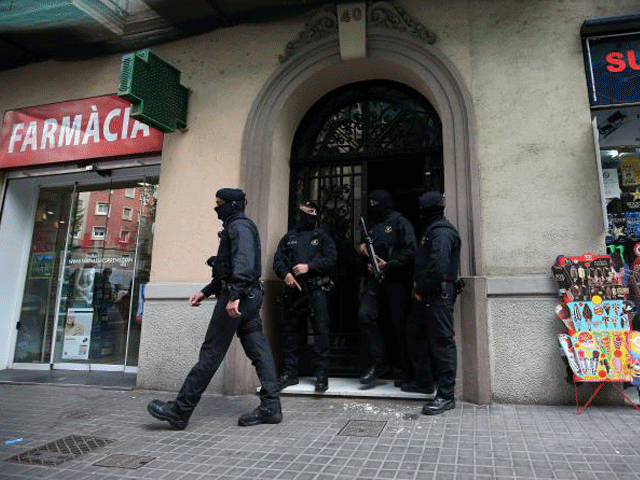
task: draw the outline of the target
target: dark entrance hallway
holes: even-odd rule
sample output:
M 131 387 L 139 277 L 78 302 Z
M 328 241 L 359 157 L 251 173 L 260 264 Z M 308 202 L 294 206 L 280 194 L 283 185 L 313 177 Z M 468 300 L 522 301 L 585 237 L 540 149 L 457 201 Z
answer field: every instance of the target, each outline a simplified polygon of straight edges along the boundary
M 429 102 L 416 91 L 399 83 L 388 81 L 368 81 L 350 84 L 335 90 L 319 100 L 307 113 L 297 129 L 292 148 L 289 219 L 290 227 L 295 221 L 296 205 L 302 199 L 310 198 L 318 201 L 320 208 L 320 224 L 333 238 L 338 248 L 338 266 L 335 278 L 336 285 L 330 295 L 331 362 L 329 374 L 333 377 L 354 377 L 359 375 L 365 363 L 360 347 L 360 334 L 357 322 L 358 297 L 364 264 L 355 249 L 361 238 L 358 224 L 360 216 L 366 216 L 367 192 L 377 189 L 387 189 L 394 198 L 397 210 L 401 212 L 414 224 L 416 235 L 420 234 L 417 211 L 417 198 L 428 189 L 444 190 L 442 129 L 439 117 Z M 301 375 L 312 374 L 312 337 L 303 324 L 299 335 L 305 339 L 300 368 Z M 380 324 L 389 340 L 389 351 L 395 351 L 391 324 Z

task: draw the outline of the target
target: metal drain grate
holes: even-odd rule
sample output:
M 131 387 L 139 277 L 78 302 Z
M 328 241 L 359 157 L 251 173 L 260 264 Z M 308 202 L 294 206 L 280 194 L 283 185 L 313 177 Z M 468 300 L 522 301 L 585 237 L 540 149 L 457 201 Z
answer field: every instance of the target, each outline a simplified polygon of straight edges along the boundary
M 113 454 L 93 464 L 94 466 L 111 467 L 134 469 L 140 468 L 155 459 L 157 457 L 122 454 Z
M 55 466 L 80 456 L 115 441 L 115 440 L 92 437 L 88 437 L 72 435 L 13 456 L 4 461 L 9 462 L 22 464 Z
M 386 421 L 350 420 L 340 431 L 337 435 L 346 436 L 369 437 L 378 437 L 386 424 Z

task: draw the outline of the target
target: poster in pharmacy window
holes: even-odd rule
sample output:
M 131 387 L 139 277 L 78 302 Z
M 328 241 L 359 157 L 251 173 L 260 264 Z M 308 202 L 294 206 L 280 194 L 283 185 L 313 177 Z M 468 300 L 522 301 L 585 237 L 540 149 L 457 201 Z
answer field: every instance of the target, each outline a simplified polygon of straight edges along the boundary
M 93 309 L 68 309 L 65 324 L 64 341 L 62 355 L 62 359 L 67 360 L 88 360 L 93 314 Z

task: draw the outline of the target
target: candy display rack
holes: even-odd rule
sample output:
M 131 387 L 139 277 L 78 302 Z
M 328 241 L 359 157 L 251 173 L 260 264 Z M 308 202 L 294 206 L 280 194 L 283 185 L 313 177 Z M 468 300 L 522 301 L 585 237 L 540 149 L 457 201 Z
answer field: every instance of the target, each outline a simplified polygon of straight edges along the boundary
M 640 387 L 640 333 L 631 329 L 632 320 L 635 314 L 635 304 L 630 298 L 629 291 L 640 285 L 635 275 L 613 261 L 609 255 L 584 254 L 577 256 L 559 256 L 552 267 L 552 271 L 559 288 L 560 301 L 556 307 L 556 314 L 566 327 L 568 332 L 557 335 L 561 351 L 571 370 L 577 411 L 581 415 L 596 397 L 605 384 L 609 384 L 640 412 L 640 407 L 624 392 L 618 383 L 627 383 Z M 578 400 L 578 387 L 585 382 L 599 383 L 583 407 Z

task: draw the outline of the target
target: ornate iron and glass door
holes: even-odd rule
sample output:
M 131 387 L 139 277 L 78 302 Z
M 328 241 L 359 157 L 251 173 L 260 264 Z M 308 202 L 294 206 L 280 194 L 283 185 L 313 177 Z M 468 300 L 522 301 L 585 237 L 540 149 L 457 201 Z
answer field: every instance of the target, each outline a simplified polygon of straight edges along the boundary
M 357 376 L 363 366 L 360 356 L 360 338 L 357 316 L 362 260 L 355 249 L 360 241 L 359 218 L 366 215 L 367 191 L 386 188 L 394 197 L 397 209 L 410 219 L 418 230 L 417 199 L 422 192 L 431 189 L 443 190 L 442 131 L 439 117 L 428 101 L 413 89 L 391 81 L 368 81 L 343 86 L 319 100 L 304 117 L 295 135 L 291 156 L 290 225 L 294 224 L 298 202 L 303 199 L 313 199 L 319 202 L 320 224 L 334 238 L 338 251 L 338 265 L 335 277 L 336 286 L 330 296 L 331 330 L 331 353 L 330 376 Z M 304 355 L 301 367 L 305 371 Z

